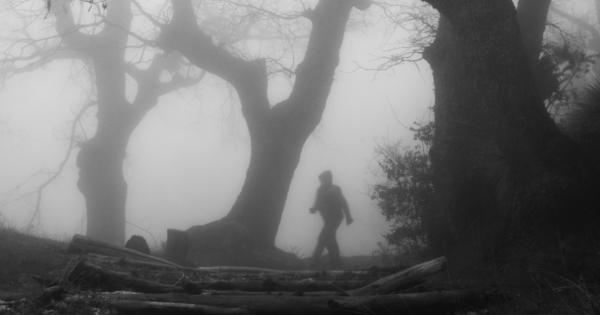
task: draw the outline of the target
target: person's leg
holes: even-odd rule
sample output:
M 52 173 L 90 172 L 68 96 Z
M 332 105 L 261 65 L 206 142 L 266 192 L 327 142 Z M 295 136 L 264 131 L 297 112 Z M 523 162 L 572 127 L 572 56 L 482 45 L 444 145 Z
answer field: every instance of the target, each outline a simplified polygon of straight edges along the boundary
M 335 234 L 334 234 L 332 238 L 330 238 L 329 242 L 328 249 L 330 260 L 330 264 L 332 268 L 337 268 L 341 267 L 341 259 L 340 255 L 339 246 L 336 239 Z
M 330 267 L 337 268 L 341 267 L 341 260 L 339 247 L 336 236 L 337 230 L 341 223 L 342 219 L 335 218 L 335 220 L 331 220 L 330 224 L 328 226 L 327 233 L 327 237 L 325 243 L 328 251 L 330 262 Z
M 325 248 L 326 244 L 326 239 L 327 225 L 324 225 L 318 237 L 317 244 L 313 252 L 311 263 L 312 268 L 313 267 L 317 267 L 322 253 Z

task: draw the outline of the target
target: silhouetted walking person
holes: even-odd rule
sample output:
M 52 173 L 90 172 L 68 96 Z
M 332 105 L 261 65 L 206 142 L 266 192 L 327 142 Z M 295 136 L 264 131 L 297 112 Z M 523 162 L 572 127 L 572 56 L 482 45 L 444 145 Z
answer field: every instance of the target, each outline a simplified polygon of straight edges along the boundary
M 348 226 L 353 222 L 346 199 L 344 197 L 339 186 L 333 184 L 333 177 L 331 171 L 325 171 L 318 176 L 321 184 L 317 191 L 315 202 L 313 206 L 310 210 L 311 213 L 320 212 L 324 222 L 323 228 L 319 236 L 317 244 L 313 254 L 312 261 L 313 266 L 316 266 L 323 251 L 326 247 L 329 254 L 331 267 L 339 267 L 341 263 L 339 248 L 336 238 L 336 232 L 342 221 L 345 215 Z

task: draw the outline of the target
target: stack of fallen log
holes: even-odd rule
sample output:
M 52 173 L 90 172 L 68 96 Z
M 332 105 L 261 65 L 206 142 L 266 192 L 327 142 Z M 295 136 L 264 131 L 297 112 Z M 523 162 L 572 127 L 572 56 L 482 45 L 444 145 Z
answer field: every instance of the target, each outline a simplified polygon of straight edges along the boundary
M 375 279 L 378 274 L 372 270 L 340 271 L 288 271 L 248 267 L 185 267 L 157 257 L 91 240 L 81 236 L 75 236 L 68 250 L 77 255 L 65 270 L 64 275 L 57 287 L 68 292 L 64 297 L 66 303 L 81 303 L 110 309 L 119 314 L 310 314 L 385 314 L 446 312 L 468 305 L 480 305 L 486 301 L 487 295 L 480 291 L 465 290 L 416 292 L 414 288 L 445 268 L 447 260 L 442 257 Z

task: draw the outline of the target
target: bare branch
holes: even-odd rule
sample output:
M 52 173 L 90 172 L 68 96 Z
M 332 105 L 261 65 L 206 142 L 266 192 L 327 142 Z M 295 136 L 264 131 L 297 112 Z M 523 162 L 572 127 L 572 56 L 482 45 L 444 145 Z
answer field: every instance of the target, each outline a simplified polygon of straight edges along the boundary
M 67 50 L 60 47 L 49 49 L 42 49 L 26 56 L 13 56 L 15 57 L 8 56 L 0 60 L 0 68 L 2 71 L 2 75 L 0 75 L 0 79 L 4 80 L 9 76 L 20 73 L 32 71 L 47 64 L 57 60 L 63 60 L 67 59 L 70 60 L 85 59 L 84 55 L 77 51 Z
M 227 0 L 222 0 L 222 2 L 228 3 L 236 6 L 248 9 L 252 12 L 256 12 L 269 18 L 287 20 L 294 20 L 300 18 L 309 18 L 308 11 L 301 12 L 288 14 L 289 13 L 282 13 L 267 9 L 263 7 L 254 5 L 249 3 L 250 2 L 243 3 L 239 1 Z
M 69 5 L 61 7 L 52 7 L 52 12 L 56 20 L 55 27 L 57 33 L 68 47 L 75 50 L 82 51 L 88 50 L 90 44 L 94 38 L 94 35 L 88 35 L 80 32 L 81 29 L 87 27 L 87 26 L 76 25 L 74 21 L 72 9 Z M 94 25 L 99 25 L 101 22 L 91 24 Z
M 195 65 L 224 79 L 234 86 L 242 101 L 243 111 L 249 122 L 258 124 L 262 122 L 264 115 L 269 108 L 267 93 L 267 73 L 264 61 L 247 61 L 233 55 L 223 48 L 215 45 L 210 37 L 200 30 L 196 20 L 192 4 L 189 0 L 172 0 L 173 12 L 173 18 L 159 39 L 159 46 L 167 50 L 177 50 Z
M 76 146 L 77 142 L 76 139 L 77 127 L 83 117 L 89 108 L 96 104 L 94 103 L 89 103 L 81 108 L 75 117 L 74 121 L 72 122 L 68 146 L 64 156 L 58 167 L 55 171 L 51 172 L 49 177 L 37 187 L 35 194 L 36 194 L 36 201 L 34 211 L 29 221 L 28 230 L 31 230 L 34 226 L 34 222 L 39 219 L 41 212 L 44 190 L 61 175 L 65 167 L 71 156 L 73 150 Z
M 394 33 L 399 29 L 404 33 L 410 34 L 408 41 L 403 39 L 389 43 L 389 47 L 383 49 L 376 61 L 376 66 L 369 66 L 359 65 L 359 68 L 371 71 L 381 71 L 390 69 L 402 64 L 411 63 L 417 66 L 417 63 L 423 60 L 423 50 L 432 43 L 436 35 L 439 16 L 436 11 L 426 4 L 404 4 L 393 1 L 377 1 L 373 3 L 373 6 L 381 11 L 384 18 L 389 22 L 390 32 Z
M 586 21 L 581 18 L 575 16 L 560 9 L 555 6 L 551 6 L 551 12 L 564 19 L 572 23 L 578 27 L 591 35 L 595 43 L 600 43 L 600 30 L 596 27 L 590 23 Z
M 179 89 L 188 87 L 193 85 L 197 83 L 203 79 L 206 75 L 206 71 L 204 71 L 197 77 L 185 77 L 181 75 L 177 74 L 169 81 L 164 83 L 160 84 L 158 89 L 161 94 L 165 94 Z
M 173 56 L 167 54 L 155 56 L 149 68 L 145 70 L 140 70 L 130 65 L 128 72 L 138 83 L 138 93 L 131 107 L 138 113 L 134 114 L 140 118 L 157 103 L 158 98 L 162 95 L 183 88 L 196 84 L 205 77 L 206 71 L 203 71 L 198 77 L 184 76 L 176 72 L 168 82 L 161 82 L 161 75 L 165 72 L 170 73 L 177 70 L 178 66 L 172 64 L 179 61 L 173 61 Z
M 167 49 L 179 51 L 197 66 L 206 70 L 228 81 L 235 86 L 240 84 L 245 75 L 251 72 L 252 63 L 234 56 L 226 50 L 215 45 L 210 37 L 200 30 L 196 21 L 192 4 L 189 0 L 172 0 L 173 12 L 173 19 L 161 36 L 159 40 L 159 45 Z
M 133 3 L 137 8 L 140 13 L 141 14 L 153 24 L 158 27 L 162 29 L 165 25 L 165 24 L 160 22 L 150 14 L 144 10 L 137 0 L 132 0 Z

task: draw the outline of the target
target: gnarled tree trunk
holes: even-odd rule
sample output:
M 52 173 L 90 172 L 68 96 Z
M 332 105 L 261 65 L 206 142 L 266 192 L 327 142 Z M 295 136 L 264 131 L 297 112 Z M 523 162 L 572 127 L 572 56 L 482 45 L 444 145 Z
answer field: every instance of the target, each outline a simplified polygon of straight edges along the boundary
M 175 0 L 173 4 L 174 14 L 169 29 L 159 41 L 164 48 L 177 50 L 196 65 L 228 81 L 237 90 L 248 127 L 251 141 L 251 158 L 245 181 L 239 196 L 228 215 L 221 220 L 202 226 L 196 226 L 189 229 L 189 260 L 196 263 L 209 264 L 213 263 L 230 264 L 269 264 L 260 257 L 274 253 L 267 260 L 287 259 L 275 248 L 275 239 L 293 175 L 298 164 L 304 143 L 321 119 L 333 80 L 333 76 L 339 60 L 339 52 L 344 35 L 345 27 L 352 7 L 363 2 L 360 1 L 328 0 L 320 1 L 308 16 L 313 25 L 304 61 L 298 67 L 296 80 L 290 98 L 272 107 L 267 98 L 268 79 L 265 63 L 261 60 L 249 61 L 238 58 L 220 47 L 215 46 L 210 38 L 199 29 L 191 2 Z M 261 251 L 261 255 L 252 255 L 256 250 Z
M 226 219 L 241 222 L 250 232 L 257 246 L 266 248 L 275 246 L 275 238 L 294 172 L 299 162 L 304 140 L 286 131 L 284 126 L 279 123 L 266 128 L 264 135 L 252 142 L 253 146 L 250 163 L 242 190 Z
M 437 232 L 430 238 L 435 249 L 449 253 L 451 257 L 462 256 L 468 265 L 492 258 L 499 262 L 516 257 L 528 261 L 539 259 L 548 264 L 554 264 L 566 248 L 585 237 L 594 235 L 591 222 L 595 221 L 592 180 L 595 169 L 581 157 L 575 144 L 560 133 L 549 116 L 537 91 L 528 56 L 523 46 L 515 9 L 511 0 L 428 0 L 442 15 L 436 40 L 424 55 L 432 67 L 436 91 L 434 144 L 431 152 L 434 171 L 435 207 L 429 215 L 429 229 Z M 555 256 L 535 256 L 541 252 L 558 254 Z M 508 248 L 518 255 L 506 256 Z
M 104 28 L 98 34 L 85 34 L 80 32 L 69 6 L 59 6 L 55 7 L 56 28 L 64 43 L 64 49 L 76 52 L 79 57 L 90 64 L 97 93 L 97 130 L 93 138 L 82 144 L 77 160 L 77 165 L 80 169 L 78 186 L 85 198 L 87 211 L 87 236 L 117 245 L 123 245 L 125 240 L 125 211 L 127 192 L 127 187 L 122 170 L 128 142 L 132 133 L 147 111 L 157 104 L 159 96 L 178 88 L 195 83 L 200 79 L 184 78 L 176 74 L 170 82 L 160 82 L 160 76 L 163 71 L 174 71 L 162 54 L 155 55 L 147 69 L 141 70 L 126 62 L 126 53 L 132 19 L 131 0 L 108 0 Z M 132 101 L 127 100 L 126 75 L 131 76 L 137 83 L 137 93 Z
M 125 77 L 125 52 L 128 35 L 126 31 L 130 26 L 132 18 L 131 1 L 109 1 L 106 18 L 108 22 L 103 31 L 89 38 L 82 38 L 75 46 L 88 57 L 94 71 L 94 76 L 97 93 L 97 133 L 89 140 L 81 145 L 81 149 L 77 158 L 77 165 L 79 169 L 79 177 L 78 186 L 85 198 L 87 214 L 87 235 L 92 238 L 123 246 L 125 239 L 125 211 L 127 188 L 122 169 L 128 140 L 138 122 L 133 119 L 132 106 L 125 99 L 126 88 Z
M 98 127 L 98 133 L 91 139 L 81 145 L 81 149 L 77 158 L 77 165 L 79 169 L 79 177 L 78 186 L 86 201 L 87 217 L 87 236 L 117 245 L 123 245 L 125 238 L 125 210 L 127 194 L 127 186 L 123 173 L 123 161 L 125 157 L 127 143 L 132 130 L 131 126 L 121 126 L 106 132 L 104 123 Z

